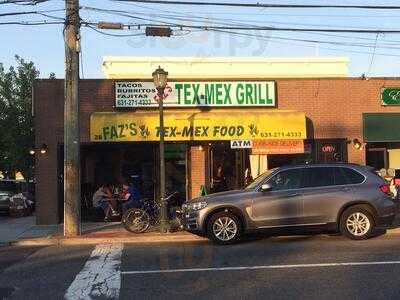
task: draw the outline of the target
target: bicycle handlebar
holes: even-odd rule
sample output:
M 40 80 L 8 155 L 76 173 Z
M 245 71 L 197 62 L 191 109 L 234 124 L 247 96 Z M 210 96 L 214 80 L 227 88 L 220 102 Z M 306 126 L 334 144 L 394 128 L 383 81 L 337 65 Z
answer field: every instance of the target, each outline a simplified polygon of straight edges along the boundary
M 180 192 L 176 191 L 164 198 L 165 201 L 167 201 L 171 198 L 177 194 L 180 194 L 178 193 Z

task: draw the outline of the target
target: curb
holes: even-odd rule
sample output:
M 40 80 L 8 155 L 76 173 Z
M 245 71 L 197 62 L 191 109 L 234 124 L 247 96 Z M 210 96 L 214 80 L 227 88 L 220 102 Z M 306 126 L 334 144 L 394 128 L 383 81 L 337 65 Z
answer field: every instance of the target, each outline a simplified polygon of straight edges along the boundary
M 105 238 L 97 237 L 75 238 L 46 238 L 30 239 L 14 241 L 9 243 L 10 246 L 61 246 L 84 245 L 93 245 L 107 243 L 121 243 L 125 244 L 146 245 L 168 244 L 187 243 L 202 243 L 210 241 L 206 238 L 196 237 L 176 237 L 175 235 L 174 240 L 167 236 L 161 238 L 159 237 L 156 238 L 152 237 L 141 238 L 133 237 L 125 237 L 121 238 L 117 237 L 109 237 Z
M 387 229 L 386 234 L 387 235 L 396 235 L 400 234 L 400 228 L 395 228 L 393 229 Z
M 171 236 L 165 235 L 167 236 L 157 236 L 135 237 L 87 237 L 69 238 L 51 237 L 31 239 L 26 239 L 1 243 L 0 246 L 22 246 L 65 246 L 88 245 L 94 245 L 106 243 L 108 244 L 117 243 L 136 245 L 146 245 L 190 243 L 202 243 L 209 242 L 209 239 L 196 236 L 174 236 L 171 240 Z M 394 229 L 388 229 L 384 235 L 392 236 L 396 235 L 400 235 L 400 228 L 396 228 Z

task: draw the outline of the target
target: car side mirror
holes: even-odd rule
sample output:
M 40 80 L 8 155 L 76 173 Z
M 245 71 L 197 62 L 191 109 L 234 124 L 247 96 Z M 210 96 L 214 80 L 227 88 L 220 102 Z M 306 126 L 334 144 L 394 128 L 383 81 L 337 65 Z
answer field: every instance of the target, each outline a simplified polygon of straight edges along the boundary
M 272 190 L 272 186 L 269 184 L 263 184 L 261 187 L 260 191 L 263 192 L 267 192 Z

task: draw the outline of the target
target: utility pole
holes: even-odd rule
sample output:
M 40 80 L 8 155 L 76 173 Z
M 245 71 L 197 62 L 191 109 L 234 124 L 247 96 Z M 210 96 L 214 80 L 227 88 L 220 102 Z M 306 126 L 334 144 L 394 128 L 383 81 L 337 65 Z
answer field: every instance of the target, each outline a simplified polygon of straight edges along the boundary
M 65 51 L 65 85 L 64 124 L 64 236 L 68 237 L 80 235 L 81 231 L 80 206 L 81 199 L 80 171 L 80 137 L 79 114 L 79 99 L 78 95 L 79 77 L 79 67 L 80 35 L 79 0 L 65 0 L 66 14 L 66 19 L 64 31 Z

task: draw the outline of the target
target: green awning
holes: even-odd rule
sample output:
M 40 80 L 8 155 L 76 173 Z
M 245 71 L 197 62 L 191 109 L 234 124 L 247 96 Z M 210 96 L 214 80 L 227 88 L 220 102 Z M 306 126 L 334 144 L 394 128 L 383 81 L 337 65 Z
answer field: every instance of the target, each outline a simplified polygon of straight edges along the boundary
M 400 113 L 363 113 L 363 123 L 364 141 L 369 142 L 400 142 Z

